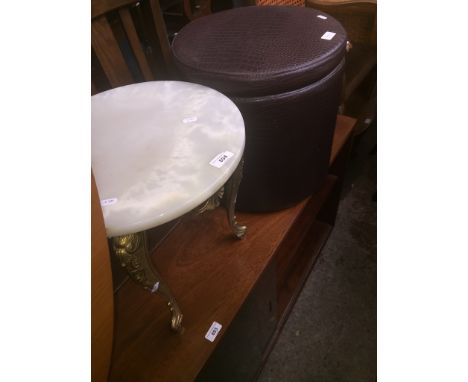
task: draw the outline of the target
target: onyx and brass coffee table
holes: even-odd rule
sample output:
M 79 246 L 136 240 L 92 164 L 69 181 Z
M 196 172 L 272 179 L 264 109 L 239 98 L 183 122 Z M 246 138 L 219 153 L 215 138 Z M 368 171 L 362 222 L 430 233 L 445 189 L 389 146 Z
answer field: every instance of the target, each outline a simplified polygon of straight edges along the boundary
M 107 235 L 110 240 L 112 251 L 133 280 L 152 293 L 158 292 L 166 298 L 171 312 L 171 329 L 181 331 L 183 315 L 169 287 L 163 280 L 152 263 L 148 251 L 147 230 L 189 214 L 198 213 L 224 205 L 230 225 L 236 237 L 242 238 L 247 228 L 238 224 L 235 217 L 235 207 L 237 192 L 242 175 L 243 155 L 245 141 L 244 122 L 239 110 L 226 96 L 205 86 L 179 81 L 154 81 L 120 87 L 92 96 L 92 167 L 101 203 Z

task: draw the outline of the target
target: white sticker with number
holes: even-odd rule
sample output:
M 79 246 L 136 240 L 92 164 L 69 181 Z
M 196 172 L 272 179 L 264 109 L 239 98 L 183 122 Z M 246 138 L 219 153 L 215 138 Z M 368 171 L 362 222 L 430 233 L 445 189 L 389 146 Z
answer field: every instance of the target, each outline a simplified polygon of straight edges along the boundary
M 217 168 L 221 168 L 234 154 L 233 153 L 229 151 L 226 151 L 219 154 L 214 158 L 210 161 L 210 165 L 211 165 Z
M 330 40 L 336 35 L 336 33 L 327 31 L 328 32 L 326 32 L 322 35 L 321 39 Z
M 119 200 L 116 198 L 108 198 L 110 199 L 106 199 L 99 201 L 101 202 L 101 206 L 109 206 L 114 204 Z
M 222 327 L 222 325 L 215 321 L 214 321 L 205 336 L 205 337 L 208 341 L 213 342 L 220 331 Z
M 326 18 L 327 20 L 327 17 L 323 15 L 317 15 L 317 17 L 325 20 Z
M 183 119 L 183 123 L 189 123 L 196 122 L 198 118 L 195 116 L 191 116 L 193 117 L 188 117 Z

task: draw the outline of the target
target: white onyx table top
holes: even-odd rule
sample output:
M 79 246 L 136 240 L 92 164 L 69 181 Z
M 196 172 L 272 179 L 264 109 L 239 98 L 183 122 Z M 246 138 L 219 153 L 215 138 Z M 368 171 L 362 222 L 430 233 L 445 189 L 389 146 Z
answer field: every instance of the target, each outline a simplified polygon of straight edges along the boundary
M 241 160 L 245 144 L 244 121 L 239 111 L 232 101 L 217 91 L 201 85 L 176 81 L 154 81 L 120 87 L 92 96 L 92 167 L 101 201 L 107 236 L 111 237 L 138 232 L 160 225 L 177 218 L 197 207 L 220 189 L 233 173 Z M 210 164 L 220 154 L 225 153 L 229 157 L 225 160 Z

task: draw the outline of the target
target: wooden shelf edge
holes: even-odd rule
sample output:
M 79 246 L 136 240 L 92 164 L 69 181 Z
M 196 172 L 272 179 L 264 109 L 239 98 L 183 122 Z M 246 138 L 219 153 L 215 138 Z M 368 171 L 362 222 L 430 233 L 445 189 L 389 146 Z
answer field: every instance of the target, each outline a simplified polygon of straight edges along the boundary
M 332 147 L 330 156 L 329 165 L 329 169 L 333 166 L 339 154 L 346 143 L 353 134 L 357 120 L 353 117 L 342 115 L 338 115 L 334 135 Z

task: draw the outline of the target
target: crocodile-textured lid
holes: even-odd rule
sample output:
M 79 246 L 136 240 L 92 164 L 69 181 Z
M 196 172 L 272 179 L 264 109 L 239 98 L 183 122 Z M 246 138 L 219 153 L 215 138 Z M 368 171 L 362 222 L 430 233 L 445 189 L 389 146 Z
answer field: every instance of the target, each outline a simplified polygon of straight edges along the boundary
M 187 80 L 207 85 L 232 96 L 257 96 L 278 93 L 296 89 L 321 79 L 335 68 L 344 57 L 347 37 L 344 29 L 339 22 L 329 15 L 311 8 L 275 6 L 251 6 L 237 8 L 209 15 L 190 22 L 178 33 L 173 42 L 173 51 L 176 64 Z

